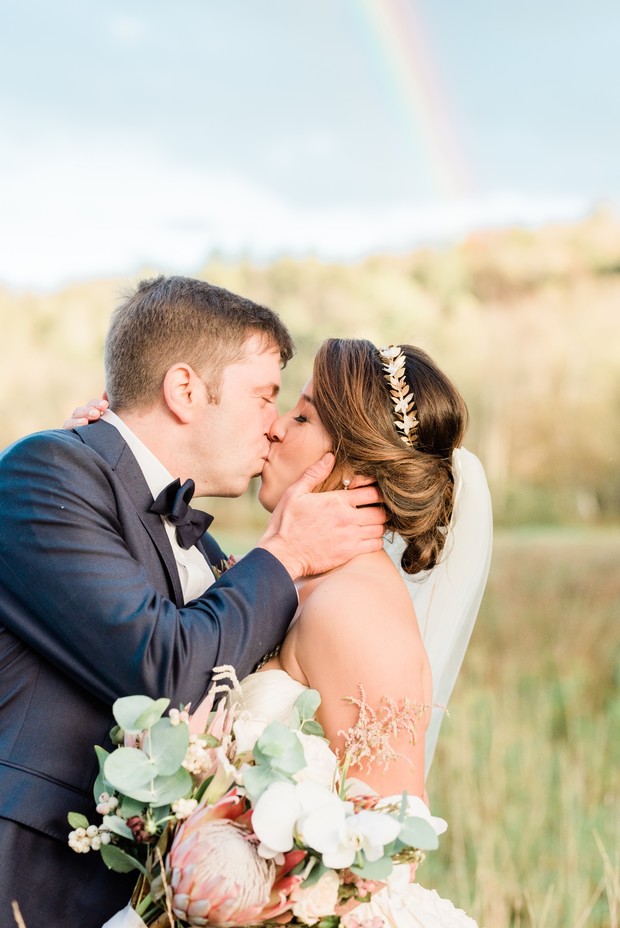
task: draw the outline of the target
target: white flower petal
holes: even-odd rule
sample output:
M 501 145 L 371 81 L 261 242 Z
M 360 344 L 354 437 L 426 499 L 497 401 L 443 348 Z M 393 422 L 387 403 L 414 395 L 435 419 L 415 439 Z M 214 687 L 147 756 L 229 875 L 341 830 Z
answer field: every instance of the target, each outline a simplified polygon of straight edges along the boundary
M 329 803 L 325 803 L 304 815 L 299 824 L 299 832 L 303 843 L 323 854 L 329 851 L 335 851 L 341 843 L 341 838 L 345 833 L 345 813 L 342 802 L 338 805 Z
M 374 843 L 387 844 L 394 840 L 398 835 L 400 831 L 400 824 L 395 816 L 375 811 L 362 810 L 355 817 L 357 824 L 357 828 L 370 840 Z
M 233 725 L 233 731 L 235 738 L 235 749 L 237 754 L 242 754 L 252 751 L 258 739 L 268 724 L 268 720 L 264 717 L 260 716 L 254 716 L 245 711 L 238 716 Z
M 327 867 L 337 870 L 350 867 L 354 863 L 356 851 L 352 848 L 341 846 L 335 850 L 327 852 L 322 855 L 323 864 Z
M 301 810 L 296 794 L 296 788 L 292 783 L 274 783 L 267 788 L 257 801 L 252 814 L 252 828 L 262 843 L 274 851 L 285 852 L 291 850 L 293 843 L 295 826 Z
M 431 824 L 437 835 L 443 834 L 448 828 L 447 822 L 443 819 L 432 815 L 427 805 L 420 797 L 407 795 L 407 815 L 413 817 L 423 818 Z M 402 799 L 402 795 L 391 795 L 393 796 L 383 798 L 376 806 L 376 810 L 380 810 L 385 805 L 395 805 L 400 806 Z
M 325 740 L 317 736 L 295 732 L 303 747 L 306 766 L 294 775 L 294 779 L 298 782 L 312 782 L 324 787 L 333 791 L 337 769 L 337 759 Z

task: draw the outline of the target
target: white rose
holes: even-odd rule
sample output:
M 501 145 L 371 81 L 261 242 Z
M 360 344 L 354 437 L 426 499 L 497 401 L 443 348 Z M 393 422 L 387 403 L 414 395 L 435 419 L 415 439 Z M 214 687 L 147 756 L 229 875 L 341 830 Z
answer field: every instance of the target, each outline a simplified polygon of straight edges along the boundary
M 237 755 L 252 751 L 258 739 L 266 727 L 268 723 L 267 719 L 261 716 L 253 716 L 248 712 L 242 711 L 233 724 L 233 731 L 235 739 L 235 749 Z
M 338 876 L 334 870 L 327 870 L 317 882 L 306 888 L 302 886 L 295 888 L 291 897 L 293 901 L 292 909 L 293 915 L 305 924 L 312 925 L 324 916 L 333 915 L 337 904 L 340 882 Z
M 296 732 L 304 751 L 306 766 L 294 775 L 294 779 L 298 782 L 312 782 L 329 789 L 334 788 L 337 765 L 336 757 L 325 740 L 319 737 Z

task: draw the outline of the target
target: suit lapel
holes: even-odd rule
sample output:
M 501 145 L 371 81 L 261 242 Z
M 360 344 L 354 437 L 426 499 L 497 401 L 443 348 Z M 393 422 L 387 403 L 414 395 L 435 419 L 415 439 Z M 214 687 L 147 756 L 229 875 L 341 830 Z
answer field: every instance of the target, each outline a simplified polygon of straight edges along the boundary
M 83 442 L 99 454 L 111 467 L 127 492 L 128 497 L 137 515 L 158 552 L 173 590 L 176 606 L 182 606 L 184 601 L 177 564 L 164 526 L 159 515 L 149 511 L 153 498 L 140 468 L 133 454 L 123 438 L 115 427 L 106 422 L 98 422 L 75 430 Z

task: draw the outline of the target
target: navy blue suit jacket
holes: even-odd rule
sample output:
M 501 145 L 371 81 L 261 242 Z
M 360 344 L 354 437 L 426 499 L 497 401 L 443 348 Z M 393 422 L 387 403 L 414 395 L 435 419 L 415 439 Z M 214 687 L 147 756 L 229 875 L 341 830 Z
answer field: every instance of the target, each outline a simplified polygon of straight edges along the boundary
M 97 770 L 93 744 L 105 745 L 112 720 L 110 707 L 117 697 L 136 693 L 170 697 L 172 705 L 199 703 L 209 689 L 212 667 L 231 663 L 242 679 L 262 656 L 281 640 L 298 603 L 294 585 L 279 561 L 260 548 L 247 555 L 195 601 L 184 607 L 175 559 L 160 517 L 148 511 L 153 499 L 132 452 L 116 429 L 105 422 L 70 431 L 58 430 L 31 435 L 7 449 L 0 459 L 0 818 L 67 843 L 67 811 L 80 811 L 95 820 L 91 789 Z M 205 535 L 205 549 L 218 559 L 224 556 L 213 539 Z M 0 861 L 7 867 L 0 830 Z M 19 864 L 16 860 L 12 879 L 19 880 Z M 30 887 L 35 864 L 28 862 Z M 6 911 L 0 907 L 0 923 L 5 924 Z M 73 862 L 79 880 L 79 857 Z

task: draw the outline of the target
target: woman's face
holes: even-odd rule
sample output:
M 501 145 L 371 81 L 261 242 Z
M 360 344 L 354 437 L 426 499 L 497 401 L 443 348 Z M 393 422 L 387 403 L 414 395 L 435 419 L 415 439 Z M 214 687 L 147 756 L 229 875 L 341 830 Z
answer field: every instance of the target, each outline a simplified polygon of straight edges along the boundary
M 320 459 L 326 452 L 331 450 L 331 441 L 318 416 L 312 400 L 313 392 L 312 377 L 302 389 L 299 400 L 293 409 L 277 419 L 270 431 L 271 447 L 262 472 L 261 485 L 258 498 L 262 506 L 269 511 L 273 511 L 286 489 L 302 475 L 306 468 Z

